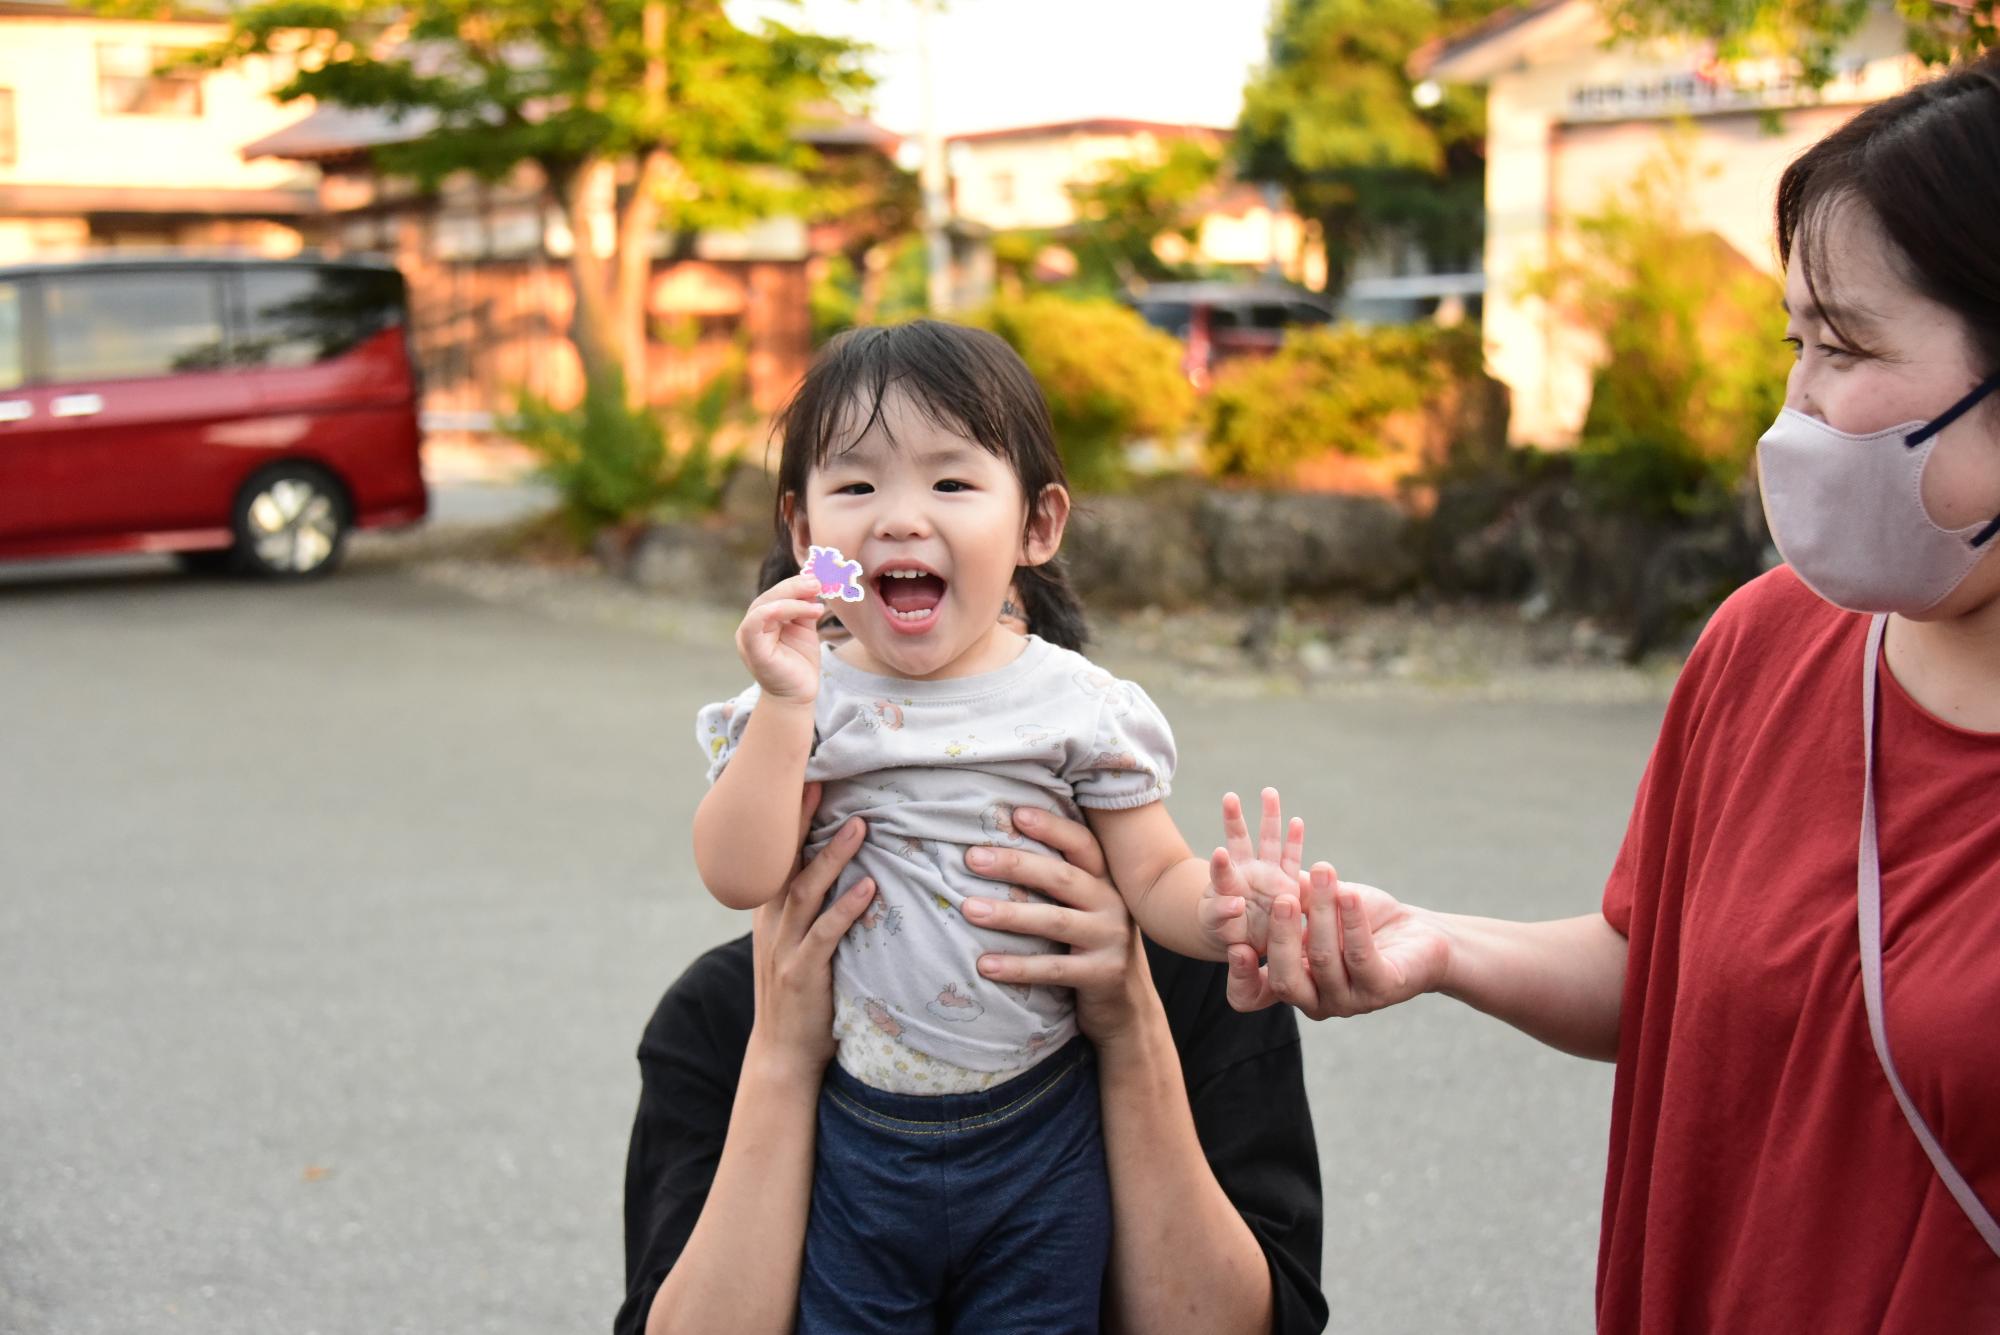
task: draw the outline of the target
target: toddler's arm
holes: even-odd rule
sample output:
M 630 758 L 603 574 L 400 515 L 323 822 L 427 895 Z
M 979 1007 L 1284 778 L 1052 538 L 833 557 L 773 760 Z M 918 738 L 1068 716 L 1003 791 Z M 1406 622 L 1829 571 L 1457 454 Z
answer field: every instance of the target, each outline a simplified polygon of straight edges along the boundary
M 1226 960 L 1230 944 L 1249 942 L 1242 899 L 1211 893 L 1210 862 L 1194 855 L 1161 801 L 1125 810 L 1086 809 L 1086 817 L 1102 848 L 1114 883 L 1143 932 L 1161 945 L 1180 954 L 1199 959 Z
M 799 809 L 814 732 L 814 707 L 819 681 L 819 640 L 816 628 L 825 606 L 809 597 L 820 587 L 816 576 L 801 575 L 774 586 L 752 603 L 736 635 L 740 655 L 759 683 L 760 696 L 745 727 L 744 737 L 696 811 L 693 834 L 696 863 L 703 882 L 720 903 L 733 908 L 752 908 L 771 898 L 782 888 L 797 857 L 798 842 L 792 814 Z

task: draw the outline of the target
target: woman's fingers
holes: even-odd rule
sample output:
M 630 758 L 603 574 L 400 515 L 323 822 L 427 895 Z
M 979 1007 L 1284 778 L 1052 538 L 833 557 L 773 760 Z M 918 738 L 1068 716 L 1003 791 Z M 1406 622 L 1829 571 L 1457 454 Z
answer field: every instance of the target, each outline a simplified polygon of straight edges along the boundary
M 980 956 L 978 967 L 983 977 L 1004 983 L 1022 986 L 1052 986 L 1076 989 L 1095 982 L 1105 970 L 1117 967 L 1098 954 L 1048 954 L 1020 955 L 992 953 Z
M 967 868 L 980 877 L 1036 891 L 1073 908 L 1090 908 L 1096 900 L 1093 890 L 1100 882 L 1069 863 L 1047 855 L 976 845 L 965 852 Z
M 1259 856 L 1265 861 L 1278 864 L 1284 853 L 1283 824 L 1280 795 L 1274 788 L 1266 787 L 1260 793 L 1261 814 L 1259 836 Z
M 1342 961 L 1340 923 L 1334 906 L 1338 882 L 1334 868 L 1322 861 L 1314 865 L 1309 874 L 1302 878 L 1302 899 L 1306 916 L 1306 962 L 1320 995 L 1325 998 L 1346 990 Z
M 1303 918 L 1300 901 L 1293 894 L 1278 897 L 1271 908 L 1267 960 L 1270 989 L 1278 999 L 1310 1012 L 1316 1012 L 1319 1005 L 1319 990 L 1306 966 L 1303 948 Z
M 1223 829 L 1227 851 L 1231 858 L 1241 864 L 1254 860 L 1255 854 L 1251 842 L 1240 799 L 1236 793 L 1225 793 L 1222 802 Z
M 1085 949 L 1103 944 L 1113 934 L 1106 932 L 1100 919 L 1095 915 L 1057 904 L 1039 904 L 969 898 L 960 905 L 964 916 L 976 925 L 1001 931 L 1036 937 Z
M 1255 950 L 1246 944 L 1229 947 L 1226 998 L 1234 1010 L 1245 1013 L 1264 1009 L 1276 1003 L 1277 998 L 1270 988 L 1268 970 L 1259 965 Z
M 847 821 L 820 851 L 792 879 L 783 895 L 784 911 L 782 918 L 786 940 L 796 939 L 804 934 L 817 915 L 828 891 L 861 846 L 866 825 L 858 816 Z
M 1397 986 L 1397 980 L 1377 949 L 1366 911 L 1358 894 L 1339 886 L 1336 879 L 1334 888 L 1340 932 L 1340 951 L 1342 966 L 1355 993 L 1372 999 L 1369 1009 L 1389 1003 Z
M 1012 818 L 1016 826 L 1038 841 L 1055 850 L 1069 864 L 1091 877 L 1107 876 L 1107 866 L 1101 847 L 1088 826 L 1036 807 L 1020 806 L 1013 809 Z
M 875 884 L 871 878 L 863 878 L 845 892 L 811 923 L 805 934 L 804 945 L 823 961 L 830 961 L 841 939 L 861 916 L 874 897 Z

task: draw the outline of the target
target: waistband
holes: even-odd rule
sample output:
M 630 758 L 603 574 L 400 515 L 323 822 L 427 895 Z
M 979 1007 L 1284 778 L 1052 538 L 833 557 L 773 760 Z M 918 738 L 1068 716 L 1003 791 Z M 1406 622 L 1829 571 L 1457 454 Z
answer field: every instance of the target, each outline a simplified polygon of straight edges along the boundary
M 917 1127 L 937 1127 L 950 1124 L 972 1126 L 1006 1120 L 1058 1090 L 1065 1082 L 1095 1066 L 1095 1053 L 1088 1041 L 1079 1035 L 1030 1069 L 984 1091 L 937 1095 L 904 1094 L 874 1089 L 836 1064 L 828 1067 L 824 1088 L 827 1094 L 853 1111 L 879 1121 Z

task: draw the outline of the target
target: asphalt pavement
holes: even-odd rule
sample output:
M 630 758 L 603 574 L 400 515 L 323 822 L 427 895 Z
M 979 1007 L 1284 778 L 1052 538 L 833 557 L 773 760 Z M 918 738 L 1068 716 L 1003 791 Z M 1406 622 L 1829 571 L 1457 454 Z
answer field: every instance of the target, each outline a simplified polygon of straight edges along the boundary
M 620 1299 L 622 1154 L 638 1082 L 632 1048 L 659 992 L 697 952 L 745 928 L 695 881 L 686 832 L 703 783 L 690 723 L 698 705 L 739 689 L 742 673 L 726 640 L 470 597 L 393 560 L 361 561 L 335 579 L 296 588 L 184 577 L 156 560 L 0 569 L 0 1202 L 0 1332 L 346 1334 L 604 1331 Z M 1326 1283 L 1337 1331 L 1588 1331 L 1611 1072 L 1562 1056 L 1448 1002 L 1428 999 L 1375 1017 L 1310 1026 L 1305 1041 L 1327 1193 Z M 1340 699 L 1192 694 L 1156 663 L 1109 661 L 1146 685 L 1176 725 L 1183 763 L 1170 807 L 1197 847 L 1214 840 L 1218 794 L 1277 783 L 1310 823 L 1310 852 L 1417 902 L 1515 918 L 1591 911 L 1661 713 L 1658 703 L 1492 702 L 1406 690 Z

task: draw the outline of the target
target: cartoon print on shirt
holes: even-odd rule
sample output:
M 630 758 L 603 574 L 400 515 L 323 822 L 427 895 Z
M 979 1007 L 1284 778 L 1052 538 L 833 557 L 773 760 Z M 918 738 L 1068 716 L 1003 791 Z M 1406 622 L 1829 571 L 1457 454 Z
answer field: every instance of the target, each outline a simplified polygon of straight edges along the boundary
M 1150 772 L 1144 764 L 1133 754 L 1128 751 L 1101 751 L 1090 757 L 1085 766 L 1089 770 L 1124 772 Z
M 944 745 L 943 754 L 950 759 L 958 760 L 978 756 L 977 737 L 969 736 L 963 739 L 951 739 Z
M 1040 724 L 1022 724 L 1016 726 L 1015 733 L 1018 740 L 1030 746 L 1039 746 L 1051 739 L 1055 735 L 1053 730 Z
M 1055 1031 L 1043 1030 L 1030 1035 L 1019 1047 L 1016 1051 L 1021 1058 L 1025 1059 L 1034 1057 L 1052 1044 L 1056 1036 Z
M 878 699 L 871 702 L 863 711 L 861 717 L 866 724 L 877 731 L 897 732 L 904 728 L 905 716 L 902 706 L 890 699 Z
M 1113 716 L 1123 716 L 1131 712 L 1134 704 L 1128 684 L 1101 669 L 1093 667 L 1080 670 L 1073 674 L 1072 680 L 1086 693 L 1103 699 Z
M 879 1031 L 891 1039 L 900 1040 L 904 1031 L 903 1026 L 886 1003 L 878 999 L 870 998 L 863 1002 L 862 1008 L 870 1023 Z
M 989 804 L 983 811 L 981 819 L 984 832 L 992 839 L 1014 846 L 1021 846 L 1026 842 L 1018 833 L 1013 822 L 1014 807 L 1010 804 L 997 802 Z
M 938 1019 L 954 1023 L 965 1023 L 977 1020 L 985 1013 L 985 1008 L 974 999 L 959 990 L 955 983 L 948 983 L 926 1007 L 927 1011 Z
M 879 929 L 889 936 L 899 935 L 902 924 L 902 917 L 899 909 L 886 904 L 879 895 L 872 900 L 858 922 L 863 928 L 872 931 Z

